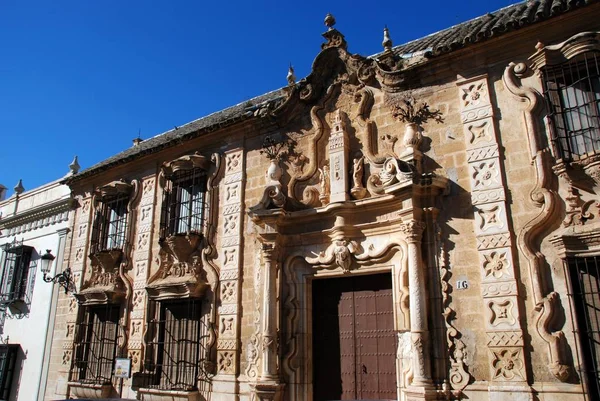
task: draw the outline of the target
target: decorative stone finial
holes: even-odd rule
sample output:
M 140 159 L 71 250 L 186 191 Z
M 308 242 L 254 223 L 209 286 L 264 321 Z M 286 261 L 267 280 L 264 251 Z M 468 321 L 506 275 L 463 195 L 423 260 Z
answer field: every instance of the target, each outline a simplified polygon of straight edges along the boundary
M 18 183 L 14 188 L 14 192 L 19 195 L 25 191 L 25 189 L 22 183 L 22 178 L 21 180 L 20 178 Z
M 69 165 L 70 172 L 68 173 L 71 175 L 77 174 L 80 169 L 80 166 L 78 162 L 78 156 L 75 156 L 73 160 Z
M 386 25 L 384 28 L 384 36 L 382 44 L 383 47 L 386 52 L 391 51 L 391 50 L 393 46 L 392 41 L 389 35 L 389 30 Z
M 334 25 L 335 25 L 336 21 L 333 15 L 329 13 L 325 16 L 324 23 L 328 28 L 328 30 L 332 30 Z
M 347 51 L 347 44 L 344 38 L 343 34 L 333 27 L 336 22 L 335 18 L 329 12 L 323 21 L 328 28 L 328 30 L 324 33 L 322 35 L 328 42 L 321 45 L 321 49 L 323 50 L 334 47 L 341 48 Z
M 287 81 L 289 86 L 291 86 L 295 85 L 296 81 L 296 77 L 294 73 L 294 69 L 292 65 L 290 64 L 287 75 Z
M 7 189 L 4 185 L 0 184 L 0 201 L 1 201 L 5 200 Z

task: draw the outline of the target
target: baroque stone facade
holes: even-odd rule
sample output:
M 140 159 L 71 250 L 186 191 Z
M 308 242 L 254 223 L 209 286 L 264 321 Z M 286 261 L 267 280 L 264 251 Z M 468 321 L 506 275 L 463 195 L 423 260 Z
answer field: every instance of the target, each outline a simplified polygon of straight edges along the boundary
M 384 30 L 384 52 L 368 58 L 351 53 L 331 14 L 325 18 L 324 42 L 309 76 L 297 82 L 291 69 L 286 87 L 143 142 L 66 180 L 78 202 L 65 252 L 77 285 L 77 294 L 59 298 L 51 362 L 61 368 L 47 387 L 46 398 L 122 395 L 143 400 L 318 400 L 339 382 L 339 397 L 379 399 L 564 400 L 592 399 L 599 389 L 587 371 L 596 349 L 586 351 L 582 323 L 589 314 L 575 294 L 584 293 L 600 262 L 599 177 L 600 133 L 597 103 L 577 99 L 599 99 L 599 72 L 585 75 L 586 86 L 564 77 L 565 67 L 589 71 L 600 48 L 599 3 L 538 1 L 518 4 L 407 45 L 393 47 L 389 30 Z M 317 280 L 331 283 L 331 289 L 353 282 L 354 289 L 340 291 L 339 306 L 350 296 L 350 309 L 331 314 L 335 324 L 323 334 L 315 331 L 329 298 L 315 289 Z M 327 341 L 338 347 L 339 364 L 325 380 L 315 373 L 326 361 L 315 350 Z M 117 356 L 131 359 L 132 376 L 121 383 L 113 375 L 111 362 Z M 95 355 L 98 326 L 110 334 L 101 339 L 114 346 L 109 354 Z M 367 288 L 365 277 L 388 277 L 391 284 Z M 390 290 L 389 305 L 362 302 Z M 349 369 L 356 381 L 339 380 Z M 562 67 L 563 79 L 553 78 Z M 350 351 L 352 363 L 343 358 Z

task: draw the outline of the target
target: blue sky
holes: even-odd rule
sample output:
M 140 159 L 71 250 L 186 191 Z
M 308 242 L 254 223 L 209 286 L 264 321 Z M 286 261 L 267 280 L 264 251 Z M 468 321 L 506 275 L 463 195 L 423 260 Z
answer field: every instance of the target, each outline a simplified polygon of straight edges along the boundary
M 345 35 L 351 52 L 368 56 L 381 51 L 382 29 L 387 25 L 396 46 L 516 2 L 508 0 L 419 1 L 415 2 L 271 1 L 218 1 L 64 0 L 54 1 L 0 0 L 0 182 L 9 188 L 9 193 L 21 177 L 27 190 L 63 177 L 74 155 L 78 155 L 81 166 L 86 168 L 129 147 L 140 130 L 142 138 L 147 138 L 208 114 L 285 85 L 289 62 L 294 65 L 298 79 L 308 75 L 312 61 L 321 48 L 324 16 L 330 11 L 337 19 L 336 28 Z

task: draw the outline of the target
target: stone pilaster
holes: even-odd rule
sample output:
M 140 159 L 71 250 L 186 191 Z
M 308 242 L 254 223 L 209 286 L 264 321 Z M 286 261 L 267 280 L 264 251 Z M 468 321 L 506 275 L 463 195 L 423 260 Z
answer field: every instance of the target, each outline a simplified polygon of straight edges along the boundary
M 80 206 L 77 211 L 76 220 L 72 237 L 72 243 L 69 258 L 66 262 L 72 271 L 74 283 L 77 291 L 81 288 L 83 278 L 83 274 L 87 261 L 90 228 L 93 208 L 91 195 L 80 199 Z M 63 351 L 60 371 L 67 382 L 73 355 L 73 350 L 77 316 L 79 307 L 77 301 L 73 296 L 69 296 L 68 299 L 65 334 L 63 344 Z
M 505 395 L 502 390 L 496 391 L 496 387 L 504 385 L 517 386 L 519 392 L 530 391 L 526 384 L 527 378 L 523 348 L 524 344 L 519 312 L 519 296 L 515 276 L 514 259 L 512 253 L 514 238 L 508 223 L 504 180 L 498 142 L 495 130 L 494 109 L 490 99 L 488 79 L 485 75 L 458 82 L 464 132 L 466 144 L 468 168 L 471 184 L 472 203 L 474 207 L 474 227 L 479 255 L 479 263 L 482 280 L 481 284 L 489 360 L 490 378 L 490 399 L 500 399 Z
M 240 286 L 241 268 L 242 264 L 241 249 L 243 198 L 245 175 L 243 150 L 235 149 L 225 154 L 225 174 L 220 186 L 222 197 L 220 204 L 222 209 L 220 216 L 221 238 L 221 263 L 219 292 L 220 304 L 218 311 L 217 371 L 214 383 L 214 394 L 213 399 L 232 399 L 237 392 L 237 376 L 239 372 L 240 337 L 239 332 L 239 306 L 241 301 Z
M 142 351 L 142 342 L 144 327 L 144 316 L 146 308 L 146 288 L 149 271 L 149 262 L 151 259 L 151 245 L 153 242 L 152 234 L 153 218 L 155 212 L 156 180 L 155 175 L 142 180 L 141 187 L 141 198 L 137 207 L 137 218 L 135 224 L 136 232 L 134 233 L 132 277 L 133 275 L 133 291 L 131 303 L 131 311 L 129 325 L 128 354 L 132 361 L 132 372 L 140 372 Z

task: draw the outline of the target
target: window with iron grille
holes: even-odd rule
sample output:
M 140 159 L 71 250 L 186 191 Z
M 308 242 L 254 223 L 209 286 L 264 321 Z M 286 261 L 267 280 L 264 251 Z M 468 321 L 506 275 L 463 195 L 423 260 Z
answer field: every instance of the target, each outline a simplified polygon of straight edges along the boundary
M 123 249 L 125 245 L 125 240 L 127 220 L 127 207 L 129 195 L 120 194 L 116 196 L 102 199 L 99 203 L 97 208 L 93 226 L 91 245 L 91 253 L 96 253 L 109 250 L 118 249 Z
M 598 52 L 586 52 L 563 64 L 543 67 L 545 97 L 547 102 L 552 125 L 552 139 L 558 157 L 566 162 L 577 161 L 600 154 L 600 69 Z
M 25 245 L 8 244 L 4 246 L 5 253 L 1 289 L 1 298 L 2 302 L 27 301 L 28 289 L 29 289 L 28 280 L 33 248 Z
M 198 389 L 198 381 L 206 377 L 204 369 L 207 358 L 207 343 L 209 338 L 206 321 L 207 314 L 202 313 L 202 304 L 200 300 L 194 299 L 185 300 L 151 301 L 149 305 L 149 315 L 154 317 L 150 319 L 148 331 L 152 338 L 147 343 L 145 369 L 150 375 L 150 383 L 147 387 L 169 390 L 194 391 Z
M 207 176 L 205 171 L 197 168 L 190 170 L 180 171 L 174 174 L 167 183 L 164 192 L 161 217 L 160 238 L 163 239 L 169 236 L 173 235 L 194 233 L 199 234 L 203 233 L 205 222 L 205 201 Z
M 9 400 L 10 396 L 14 374 L 17 361 L 18 351 L 21 346 L 14 344 L 0 344 L 0 401 Z
M 71 380 L 85 383 L 100 384 L 108 384 L 112 382 L 114 360 L 118 352 L 118 340 L 120 336 L 119 322 L 120 306 L 107 304 L 100 306 L 90 306 L 82 308 L 80 314 L 75 335 L 74 354 L 70 376 Z
M 565 262 L 566 275 L 569 281 L 569 292 L 572 321 L 576 336 L 578 352 L 582 359 L 581 363 L 578 368 L 580 377 L 585 387 L 587 399 L 592 400 L 600 400 L 600 279 L 600 257 L 570 258 Z

